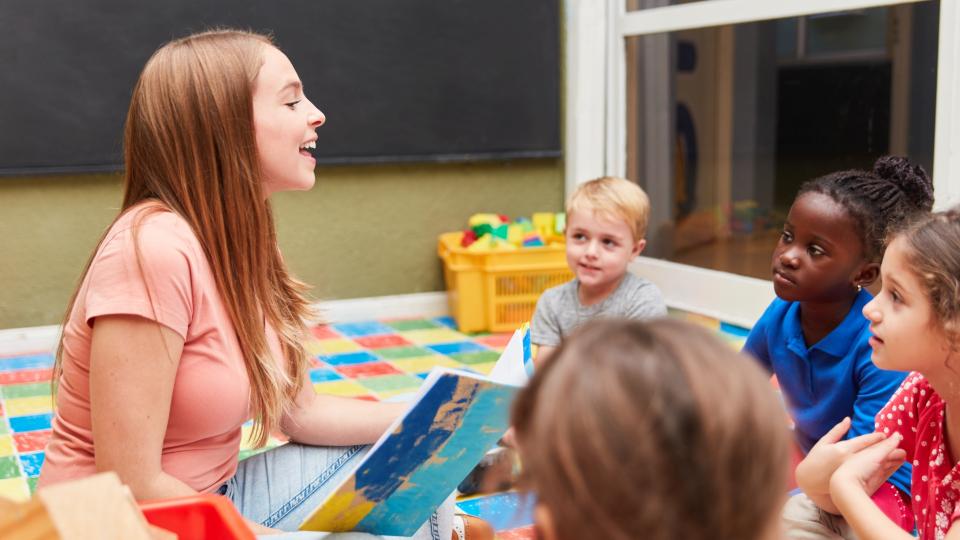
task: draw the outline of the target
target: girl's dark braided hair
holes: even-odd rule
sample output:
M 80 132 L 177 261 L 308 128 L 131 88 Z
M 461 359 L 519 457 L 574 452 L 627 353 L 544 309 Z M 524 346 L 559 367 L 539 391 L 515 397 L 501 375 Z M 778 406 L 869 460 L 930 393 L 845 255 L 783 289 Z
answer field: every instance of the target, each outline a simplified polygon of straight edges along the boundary
M 828 196 L 845 208 L 857 224 L 865 259 L 879 262 L 885 249 L 888 236 L 909 224 L 915 216 L 931 211 L 933 203 L 933 183 L 923 168 L 904 157 L 894 156 L 884 156 L 876 160 L 872 171 L 854 170 L 839 171 L 808 181 L 801 186 L 797 197 L 810 192 L 820 193 Z

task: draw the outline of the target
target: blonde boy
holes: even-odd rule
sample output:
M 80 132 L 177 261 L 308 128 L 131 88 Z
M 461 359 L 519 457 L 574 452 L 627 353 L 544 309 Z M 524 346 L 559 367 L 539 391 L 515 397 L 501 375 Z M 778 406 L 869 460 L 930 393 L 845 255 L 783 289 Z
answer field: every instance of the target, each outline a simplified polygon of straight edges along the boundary
M 531 341 L 539 346 L 536 362 L 540 364 L 560 343 L 561 339 L 581 324 L 599 317 L 642 319 L 665 316 L 667 312 L 660 290 L 653 284 L 628 272 L 627 267 L 643 250 L 646 244 L 645 236 L 649 212 L 649 199 L 638 185 L 622 178 L 602 177 L 580 185 L 571 197 L 566 208 L 567 220 L 565 233 L 567 263 L 576 276 L 572 281 L 545 291 L 538 301 L 531 326 Z

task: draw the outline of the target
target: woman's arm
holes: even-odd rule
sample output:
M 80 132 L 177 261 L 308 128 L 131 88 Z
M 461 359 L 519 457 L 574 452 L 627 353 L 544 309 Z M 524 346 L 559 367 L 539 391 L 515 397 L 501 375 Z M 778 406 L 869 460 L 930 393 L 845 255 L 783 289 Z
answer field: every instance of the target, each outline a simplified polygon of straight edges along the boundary
M 391 403 L 375 402 L 316 393 L 309 379 L 305 378 L 296 399 L 295 406 L 285 414 L 281 421 L 281 430 L 292 440 L 299 443 L 310 445 L 344 446 L 358 444 L 370 444 L 376 441 L 393 421 L 410 406 L 406 403 Z
M 115 471 L 138 500 L 160 499 L 197 494 L 196 490 L 162 470 L 161 458 L 175 379 L 184 341 L 177 333 L 158 323 L 137 316 L 111 315 L 96 318 L 92 335 L 90 369 L 91 416 L 97 471 Z M 245 520 L 255 534 L 269 534 L 279 532 Z
M 173 386 L 184 342 L 177 333 L 158 323 L 137 316 L 110 315 L 96 318 L 93 327 L 90 358 L 90 402 L 96 466 L 98 471 L 115 471 L 123 483 L 128 485 L 137 499 L 155 499 L 194 494 L 195 490 L 161 470 L 161 456 L 171 403 Z

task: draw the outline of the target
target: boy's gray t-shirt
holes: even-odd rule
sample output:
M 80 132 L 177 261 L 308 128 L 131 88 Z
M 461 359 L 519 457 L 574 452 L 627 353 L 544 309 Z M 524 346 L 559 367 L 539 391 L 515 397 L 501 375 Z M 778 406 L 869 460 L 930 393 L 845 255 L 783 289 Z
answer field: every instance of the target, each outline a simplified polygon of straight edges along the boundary
M 536 344 L 547 346 L 558 346 L 563 338 L 579 326 L 593 319 L 604 317 L 610 318 L 646 319 L 667 316 L 667 309 L 660 290 L 651 282 L 628 272 L 618 287 L 610 296 L 600 303 L 590 306 L 581 305 L 578 295 L 579 281 L 576 279 L 545 291 L 538 300 L 531 326 L 531 341 Z

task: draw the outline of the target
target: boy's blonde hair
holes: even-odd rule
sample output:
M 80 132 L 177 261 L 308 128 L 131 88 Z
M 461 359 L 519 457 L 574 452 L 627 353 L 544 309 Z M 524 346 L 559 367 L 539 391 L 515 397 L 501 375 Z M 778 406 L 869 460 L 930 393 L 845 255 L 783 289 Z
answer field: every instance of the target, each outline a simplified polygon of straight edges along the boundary
M 594 179 L 579 185 L 570 198 L 566 208 L 568 217 L 578 212 L 588 211 L 598 217 L 611 220 L 621 220 L 627 223 L 634 235 L 634 241 L 639 241 L 645 237 L 649 217 L 650 203 L 646 194 L 637 184 L 622 178 L 608 176 Z

